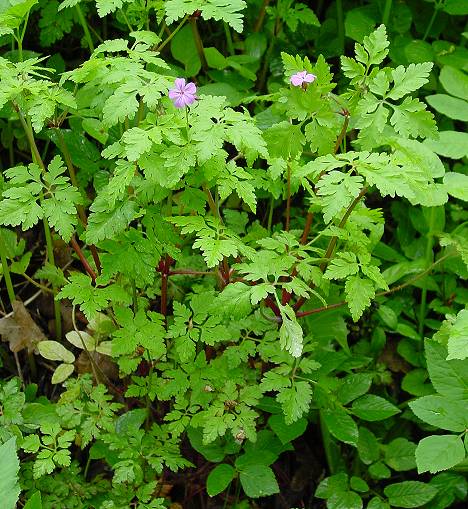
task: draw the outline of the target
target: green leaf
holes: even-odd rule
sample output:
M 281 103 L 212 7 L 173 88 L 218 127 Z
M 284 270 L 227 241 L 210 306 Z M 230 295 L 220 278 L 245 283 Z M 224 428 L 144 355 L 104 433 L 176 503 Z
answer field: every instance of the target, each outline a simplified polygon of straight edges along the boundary
M 305 142 L 305 137 L 301 131 L 300 126 L 292 124 L 286 120 L 271 127 L 265 131 L 264 135 L 267 145 L 269 153 L 271 157 L 278 157 L 287 160 L 294 158 L 300 153 Z
M 437 489 L 430 485 L 417 481 L 406 481 L 398 483 L 392 484 L 385 487 L 384 492 L 388 498 L 391 506 L 402 508 L 416 508 L 421 506 L 430 501 L 437 493 Z
M 465 448 L 462 439 L 455 435 L 433 435 L 425 438 L 419 442 L 416 451 L 416 461 L 419 474 L 426 472 L 434 473 L 451 468 L 465 459 Z
M 327 502 L 327 509 L 362 509 L 363 505 L 362 499 L 357 493 L 350 491 L 334 492 L 328 499 Z
M 468 310 L 465 309 L 460 311 L 453 322 L 450 325 L 448 332 L 448 353 L 447 360 L 459 359 L 463 360 L 468 358 Z M 466 178 L 466 185 L 468 185 L 468 175 Z
M 468 201 L 468 175 L 460 173 L 454 172 L 449 172 L 444 175 L 443 183 L 444 181 L 445 188 L 450 195 L 456 198 L 461 200 Z
M 326 409 L 321 412 L 328 430 L 334 437 L 343 442 L 354 445 L 357 445 L 358 437 L 358 429 L 356 424 L 352 417 L 342 409 Z
M 346 298 L 353 320 L 356 321 L 362 316 L 364 310 L 370 305 L 371 301 L 375 296 L 375 291 L 373 282 L 368 279 L 362 279 L 358 276 L 351 276 L 346 281 L 345 288 Z
M 467 100 L 468 96 L 468 77 L 465 73 L 460 70 L 450 66 L 444 66 L 440 72 L 439 79 L 442 85 L 446 91 L 450 94 L 463 100 Z
M 359 427 L 359 436 L 357 444 L 358 453 L 361 460 L 367 465 L 368 465 L 378 460 L 380 456 L 380 446 L 375 435 L 368 429 L 363 427 Z
M 74 369 L 74 365 L 72 364 L 62 363 L 56 368 L 51 379 L 51 383 L 54 384 L 62 383 L 64 381 L 73 373 Z
M 209 496 L 212 497 L 224 491 L 229 485 L 234 478 L 236 474 L 236 470 L 230 465 L 226 464 L 221 464 L 212 469 L 207 479 L 207 491 Z
M 196 10 L 200 10 L 203 19 L 213 19 L 217 21 L 223 20 L 238 32 L 242 32 L 243 27 L 243 23 L 241 11 L 245 10 L 246 4 L 243 0 L 233 0 L 229 1 L 223 0 L 168 0 L 165 2 L 166 20 L 168 25 L 188 14 L 189 15 L 193 14 Z
M 240 482 L 245 493 L 248 497 L 255 498 L 272 495 L 279 492 L 279 488 L 273 471 L 270 467 L 260 464 L 246 465 L 240 472 Z
M 457 432 L 463 432 L 468 426 L 468 401 L 457 401 L 445 396 L 435 395 L 427 395 L 410 402 L 409 403 L 410 408 L 419 419 L 433 426 L 446 430 Z
M 42 509 L 42 504 L 41 493 L 37 490 L 28 500 L 24 507 L 24 509 Z
M 47 359 L 51 360 L 62 361 L 68 363 L 73 363 L 75 360 L 75 356 L 60 343 L 53 341 L 45 340 L 38 343 L 37 347 L 41 356 Z
M 395 100 L 399 99 L 411 92 L 415 91 L 428 82 L 428 77 L 433 65 L 432 61 L 417 64 L 411 63 L 408 67 L 400 66 L 392 70 L 392 77 L 394 82 L 394 86 L 390 93 L 386 96 L 389 98 Z
M 290 388 L 287 387 L 280 389 L 276 399 L 281 404 L 285 417 L 286 424 L 291 424 L 300 418 L 309 410 L 309 406 L 312 398 L 312 390 L 310 384 L 304 380 L 296 383 Z
M 417 445 L 404 438 L 396 438 L 387 445 L 385 451 L 385 462 L 394 470 L 399 472 L 410 470 L 416 467 L 415 454 L 416 446 Z
M 433 94 L 435 95 L 426 96 L 425 99 L 432 108 L 441 113 L 455 120 L 468 121 L 468 102 L 451 96 L 446 94 Z
M 428 139 L 424 141 L 425 145 L 436 153 L 445 157 L 455 159 L 459 159 L 468 156 L 468 133 L 464 132 L 452 131 L 440 131 L 438 139 Z
M 286 444 L 292 441 L 302 435 L 305 431 L 307 427 L 307 419 L 302 418 L 290 424 L 286 424 L 284 417 L 280 414 L 276 414 L 271 416 L 268 420 L 268 424 L 278 437 L 282 444 Z
M 282 323 L 280 329 L 280 346 L 287 351 L 294 357 L 300 357 L 303 345 L 303 333 L 302 328 L 295 317 L 295 314 L 291 307 L 285 305 L 281 310 Z
M 447 356 L 447 349 L 435 341 L 425 340 L 425 348 L 428 371 L 432 383 L 435 388 L 441 395 L 453 400 L 468 400 L 468 360 L 446 360 Z
M 19 462 L 16 450 L 16 441 L 15 437 L 13 437 L 0 446 L 0 492 L 2 495 L 2 506 L 6 509 L 15 509 L 21 490 L 18 481 Z
M 328 265 L 324 277 L 327 279 L 343 279 L 351 275 L 357 274 L 359 270 L 359 266 L 357 262 L 356 254 L 349 252 L 340 252 L 331 261 Z
M 352 412 L 357 416 L 366 421 L 377 421 L 386 419 L 400 412 L 400 410 L 394 405 L 385 399 L 379 396 L 368 394 L 354 401 L 352 405 Z
M 334 493 L 339 492 L 344 492 L 348 491 L 348 475 L 345 473 L 340 473 L 327 477 L 321 481 L 317 488 L 315 492 L 315 497 L 323 499 L 327 499 L 331 497 Z

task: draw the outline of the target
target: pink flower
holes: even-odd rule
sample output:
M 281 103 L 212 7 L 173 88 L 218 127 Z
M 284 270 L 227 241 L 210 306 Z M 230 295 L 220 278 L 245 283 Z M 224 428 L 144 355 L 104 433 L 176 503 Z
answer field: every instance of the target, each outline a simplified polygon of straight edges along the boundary
M 174 88 L 170 89 L 168 94 L 170 99 L 172 100 L 176 108 L 183 108 L 194 103 L 197 98 L 195 94 L 197 90 L 195 84 L 191 82 L 187 83 L 184 78 L 177 78 L 174 84 Z
M 316 75 L 309 73 L 308 74 L 306 70 L 299 72 L 291 76 L 290 81 L 293 86 L 301 86 L 304 88 L 306 87 L 308 83 L 312 83 L 316 79 Z

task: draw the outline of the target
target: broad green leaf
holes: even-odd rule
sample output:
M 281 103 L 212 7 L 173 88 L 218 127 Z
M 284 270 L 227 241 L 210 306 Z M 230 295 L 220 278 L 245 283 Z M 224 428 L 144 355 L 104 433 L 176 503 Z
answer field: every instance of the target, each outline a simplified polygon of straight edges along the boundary
M 317 488 L 315 492 L 315 497 L 323 499 L 327 499 L 331 497 L 335 492 L 346 492 L 348 489 L 348 475 L 345 473 L 340 473 L 327 477 L 321 481 Z
M 96 347 L 97 342 L 95 338 L 86 332 L 84 331 L 78 331 L 74 330 L 69 332 L 65 335 L 66 339 L 73 345 L 78 348 L 83 349 L 85 348 L 90 351 L 94 351 Z
M 362 509 L 363 505 L 363 502 L 361 498 L 357 493 L 350 491 L 344 491 L 342 492 L 336 492 L 331 495 L 327 500 L 327 509 Z
M 224 491 L 229 485 L 235 476 L 236 472 L 234 468 L 230 465 L 226 464 L 221 464 L 212 469 L 208 477 L 206 483 L 208 495 L 212 497 Z
M 42 509 L 42 504 L 41 493 L 37 490 L 28 500 L 24 507 L 24 509 Z
M 0 446 L 0 491 L 2 498 L 2 506 L 6 509 L 15 509 L 21 490 L 18 481 L 19 462 L 16 450 L 16 439 L 13 437 Z
M 465 309 L 460 311 L 456 317 L 454 322 L 452 323 L 448 332 L 448 353 L 447 360 L 459 359 L 464 360 L 468 358 L 468 310 Z M 466 185 L 468 185 L 468 177 L 466 177 Z
M 425 139 L 424 144 L 436 153 L 445 157 L 453 159 L 459 159 L 468 156 L 468 133 L 464 132 L 452 131 L 440 131 L 438 139 Z
M 358 429 L 356 424 L 352 417 L 342 409 L 326 409 L 321 412 L 329 433 L 341 441 L 349 444 L 356 445 L 358 440 Z
M 271 416 L 268 420 L 268 424 L 278 437 L 282 444 L 286 444 L 292 441 L 302 435 L 305 431 L 307 427 L 307 419 L 302 418 L 290 424 L 286 424 L 283 416 L 279 414 Z
M 433 94 L 435 95 L 426 96 L 425 99 L 433 109 L 455 120 L 468 121 L 468 102 L 451 96 L 446 94 Z
M 468 77 L 465 73 L 460 70 L 450 66 L 444 66 L 440 72 L 439 79 L 442 85 L 447 92 L 452 95 L 459 98 L 464 100 L 468 100 Z
M 456 465 L 465 459 L 465 448 L 461 438 L 455 435 L 434 435 L 425 438 L 419 442 L 416 451 L 416 463 L 420 474 L 425 472 L 436 473 L 442 470 L 446 470 Z
M 259 464 L 257 465 L 254 464 L 245 466 L 245 468 L 240 471 L 240 479 L 241 485 L 245 493 L 248 497 L 255 498 L 272 495 L 279 492 L 279 488 L 273 470 L 267 466 Z
M 39 351 L 40 355 L 49 360 L 62 361 L 68 363 L 73 363 L 75 360 L 75 356 L 60 343 L 56 341 L 51 341 L 48 340 L 44 341 L 40 341 L 37 346 Z
M 453 400 L 468 400 L 468 360 L 446 360 L 447 356 L 447 349 L 443 346 L 434 341 L 425 340 L 425 348 L 428 371 L 432 383 L 435 388 L 441 395 Z
M 352 412 L 357 416 L 364 420 L 371 421 L 377 421 L 386 419 L 400 412 L 400 410 L 394 405 L 385 399 L 377 395 L 367 394 L 354 401 L 352 405 Z
M 414 469 L 416 466 L 415 456 L 416 444 L 402 437 L 393 440 L 386 446 L 385 453 L 385 462 L 394 470 L 400 472 Z
M 380 456 L 380 446 L 375 435 L 368 429 L 363 427 L 359 427 L 359 436 L 357 444 L 358 453 L 360 458 L 362 462 L 368 465 L 378 460 Z
M 454 172 L 449 172 L 445 174 L 443 182 L 448 193 L 452 196 L 456 198 L 464 201 L 468 201 L 468 175 L 460 173 Z
M 437 494 L 437 489 L 430 485 L 417 481 L 405 481 L 398 483 L 392 484 L 385 487 L 384 492 L 391 506 L 401 508 L 416 508 L 421 506 L 430 501 Z
M 433 426 L 446 430 L 457 432 L 461 432 L 468 428 L 468 402 L 453 400 L 448 397 L 439 395 L 427 395 L 410 402 L 409 403 L 410 408 L 419 419 Z

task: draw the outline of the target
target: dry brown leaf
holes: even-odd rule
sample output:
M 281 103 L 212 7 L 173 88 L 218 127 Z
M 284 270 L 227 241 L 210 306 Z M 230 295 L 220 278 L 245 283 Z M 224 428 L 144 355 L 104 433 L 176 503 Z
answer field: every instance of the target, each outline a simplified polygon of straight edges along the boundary
M 12 352 L 19 352 L 27 347 L 29 353 L 33 353 L 36 348 L 37 343 L 47 339 L 47 338 L 32 318 L 22 302 L 18 301 L 12 302 L 13 312 L 13 316 L 0 319 L 0 335 L 3 341 L 8 342 Z

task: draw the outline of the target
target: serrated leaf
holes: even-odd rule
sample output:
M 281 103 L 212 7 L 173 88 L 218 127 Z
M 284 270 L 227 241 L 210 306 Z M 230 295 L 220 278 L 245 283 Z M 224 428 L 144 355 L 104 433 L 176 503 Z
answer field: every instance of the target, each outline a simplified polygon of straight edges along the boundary
M 20 488 L 18 480 L 19 462 L 16 450 L 16 441 L 15 437 L 11 437 L 10 439 L 0 446 L 0 493 L 2 493 L 2 503 L 5 509 L 15 509 L 20 493 Z
M 251 465 L 246 465 L 240 472 L 240 477 L 239 475 L 240 482 L 245 493 L 248 497 L 255 498 L 272 495 L 279 492 L 279 487 L 272 469 L 266 465 L 256 464 Z
M 462 439 L 455 435 L 433 435 L 425 438 L 419 442 L 416 451 L 416 461 L 419 474 L 426 472 L 434 473 L 451 468 L 465 459 L 465 448 Z
M 366 421 L 377 421 L 386 419 L 401 412 L 395 405 L 394 405 L 385 399 L 377 395 L 367 394 L 354 401 L 352 405 L 352 412 L 357 416 Z
M 346 281 L 345 288 L 346 298 L 353 320 L 356 321 L 362 316 L 364 310 L 370 305 L 371 301 L 375 296 L 375 291 L 374 284 L 368 279 L 363 279 L 359 276 L 350 276 Z
M 206 482 L 207 490 L 209 496 L 212 497 L 217 495 L 225 490 L 229 485 L 235 476 L 236 472 L 234 468 L 230 465 L 226 464 L 220 464 L 215 467 L 209 474 Z
M 426 62 L 422 63 L 411 63 L 408 67 L 400 66 L 392 70 L 392 77 L 395 85 L 387 96 L 389 98 L 395 100 L 399 99 L 412 92 L 418 89 L 428 82 L 428 76 L 433 66 L 433 62 Z
M 342 409 L 326 409 L 321 412 L 328 430 L 334 437 L 343 442 L 354 445 L 357 444 L 359 434 L 357 425 L 350 415 Z
M 430 485 L 417 481 L 406 481 L 398 483 L 392 484 L 385 487 L 384 492 L 391 506 L 401 508 L 417 508 L 432 500 L 437 493 L 437 489 Z

